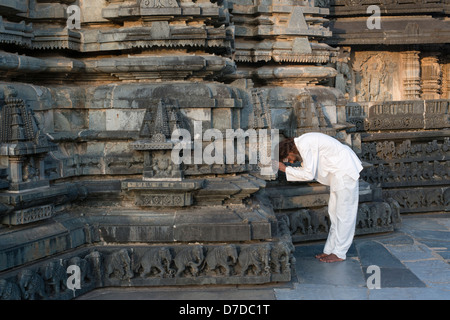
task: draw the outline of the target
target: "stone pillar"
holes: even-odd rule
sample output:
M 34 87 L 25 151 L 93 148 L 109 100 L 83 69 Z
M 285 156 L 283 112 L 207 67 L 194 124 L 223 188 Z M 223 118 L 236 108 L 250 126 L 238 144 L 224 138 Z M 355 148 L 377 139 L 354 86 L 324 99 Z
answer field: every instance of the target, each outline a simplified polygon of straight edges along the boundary
M 410 51 L 402 53 L 403 75 L 403 100 L 416 100 L 420 99 L 420 89 L 421 91 L 420 82 L 420 70 L 419 51 Z
M 443 64 L 442 67 L 442 78 L 441 95 L 440 99 L 450 99 L 450 60 L 447 59 Z
M 11 157 L 9 158 L 10 168 L 10 178 L 13 183 L 21 183 L 22 181 L 22 167 L 23 161 L 22 157 Z
M 37 169 L 39 170 L 38 174 L 39 180 L 44 180 L 46 179 L 45 172 L 45 160 L 44 160 L 47 154 L 45 153 L 43 154 L 38 154 L 35 159 L 37 160 Z
M 421 69 L 422 99 L 427 100 L 440 99 L 441 83 L 441 67 L 439 63 L 438 53 L 431 53 L 421 59 Z

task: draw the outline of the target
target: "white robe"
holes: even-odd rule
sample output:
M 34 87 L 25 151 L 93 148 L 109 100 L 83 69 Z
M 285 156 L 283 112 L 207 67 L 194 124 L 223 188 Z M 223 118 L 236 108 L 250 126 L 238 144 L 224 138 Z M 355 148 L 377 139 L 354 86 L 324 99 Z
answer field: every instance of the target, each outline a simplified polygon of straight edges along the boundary
M 346 254 L 353 240 L 354 235 L 359 198 L 359 185 L 358 181 L 360 172 L 363 168 L 359 159 L 355 153 L 347 146 L 341 143 L 337 140 L 327 135 L 320 133 L 307 133 L 293 139 L 303 160 L 302 167 L 286 167 L 286 177 L 288 181 L 308 181 L 315 180 L 324 185 L 330 186 L 330 197 L 328 205 L 328 211 L 330 218 L 331 224 L 328 237 L 323 252 L 327 254 L 333 253 L 341 259 L 346 259 Z
M 331 191 L 338 191 L 345 187 L 343 177 L 348 176 L 354 180 L 359 180 L 359 173 L 363 168 L 359 159 L 355 153 L 347 146 L 341 143 L 337 140 L 325 134 L 312 132 L 304 134 L 294 140 L 298 150 L 303 160 L 302 167 L 286 167 L 286 177 L 288 181 L 306 181 L 315 180 L 320 183 L 325 185 L 330 186 Z

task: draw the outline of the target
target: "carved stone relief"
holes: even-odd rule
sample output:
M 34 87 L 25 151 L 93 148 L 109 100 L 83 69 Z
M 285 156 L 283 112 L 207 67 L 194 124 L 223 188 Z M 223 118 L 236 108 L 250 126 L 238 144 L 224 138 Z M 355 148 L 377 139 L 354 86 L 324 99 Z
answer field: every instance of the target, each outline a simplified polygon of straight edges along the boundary
M 365 131 L 374 132 L 380 130 L 392 130 L 396 131 L 405 130 L 430 129 L 442 129 L 448 127 L 449 121 L 449 108 L 450 104 L 449 100 L 411 100 L 407 101 L 391 101 L 381 102 L 351 103 L 346 106 L 346 114 L 347 120 L 356 126 L 350 130 L 354 132 L 361 132 Z
M 439 52 L 416 51 L 404 51 L 399 53 L 389 52 L 365 52 L 357 51 L 352 54 L 352 70 L 347 70 L 338 57 L 336 66 L 338 73 L 334 84 L 342 91 L 348 94 L 350 101 L 359 102 L 393 101 L 404 100 L 426 100 L 447 99 L 448 85 L 448 68 L 445 55 Z M 353 83 L 348 80 L 354 75 Z
M 391 198 L 384 202 L 366 202 L 360 203 L 358 209 L 355 234 L 358 235 L 370 233 L 392 231 L 395 224 L 400 223 L 400 206 L 395 199 Z M 322 208 L 314 208 L 302 209 L 286 214 L 286 218 L 292 238 L 294 242 L 307 241 L 322 239 L 326 239 L 328 234 L 331 223 L 330 223 L 326 207 Z
M 342 48 L 339 53 L 336 59 L 336 64 L 335 62 L 337 74 L 335 80 L 335 87 L 341 91 L 347 99 L 352 99 L 354 94 L 353 91 L 354 84 L 353 73 L 350 66 L 350 48 Z
M 11 272 L 4 274 L 0 280 L 0 300 L 42 300 L 69 299 L 97 288 L 127 284 L 133 286 L 148 286 L 193 284 L 197 281 L 214 284 L 263 283 L 270 279 L 274 281 L 285 281 L 290 279 L 291 270 L 290 266 L 293 262 L 293 246 L 287 242 L 280 240 L 273 243 L 250 244 L 204 245 L 165 245 L 143 246 L 132 248 L 119 247 L 111 248 L 99 246 L 86 250 L 79 250 L 70 256 L 66 254 L 59 258 L 55 258 L 42 263 L 27 267 L 19 272 Z M 80 269 L 80 288 L 73 291 L 67 287 L 67 280 L 70 274 L 66 272 L 69 265 L 77 265 Z
M 393 198 L 400 204 L 401 212 L 412 212 L 445 211 L 447 206 L 445 196 L 450 176 L 450 164 L 448 157 L 450 150 L 449 137 L 425 142 L 411 140 L 368 142 L 362 144 L 362 160 L 370 161 L 373 165 L 361 173 L 362 178 L 367 182 L 380 185 L 385 196 Z
M 399 67 L 393 54 L 385 52 L 356 52 L 352 67 L 356 75 L 355 77 L 356 101 L 386 101 L 393 100 L 394 96 L 393 91 L 397 88 L 394 88 L 395 79 L 393 77 L 397 72 Z

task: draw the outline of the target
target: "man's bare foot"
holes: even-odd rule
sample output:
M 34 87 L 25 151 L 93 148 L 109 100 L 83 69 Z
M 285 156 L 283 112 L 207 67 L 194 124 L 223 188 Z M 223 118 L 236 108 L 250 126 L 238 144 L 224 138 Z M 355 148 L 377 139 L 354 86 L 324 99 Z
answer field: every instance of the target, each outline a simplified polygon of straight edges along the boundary
M 314 257 L 317 259 L 321 259 L 327 256 L 328 256 L 328 254 L 322 253 L 320 254 L 318 254 Z
M 328 263 L 337 262 L 343 261 L 345 260 L 338 257 L 334 254 L 329 254 L 331 255 L 328 255 L 319 259 L 321 260 L 319 261 Z

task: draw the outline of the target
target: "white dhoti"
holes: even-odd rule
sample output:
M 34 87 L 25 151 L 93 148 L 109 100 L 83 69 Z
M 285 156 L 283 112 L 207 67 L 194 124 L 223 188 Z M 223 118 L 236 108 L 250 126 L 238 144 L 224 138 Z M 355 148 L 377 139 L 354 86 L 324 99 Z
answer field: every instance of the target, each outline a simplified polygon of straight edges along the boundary
M 349 177 L 344 177 L 345 188 L 338 191 L 331 191 L 328 206 L 328 211 L 331 223 L 327 240 L 325 244 L 323 252 L 326 254 L 334 254 L 338 257 L 345 260 L 346 258 L 346 254 L 352 243 L 355 231 L 356 218 L 359 200 L 359 182 Z

